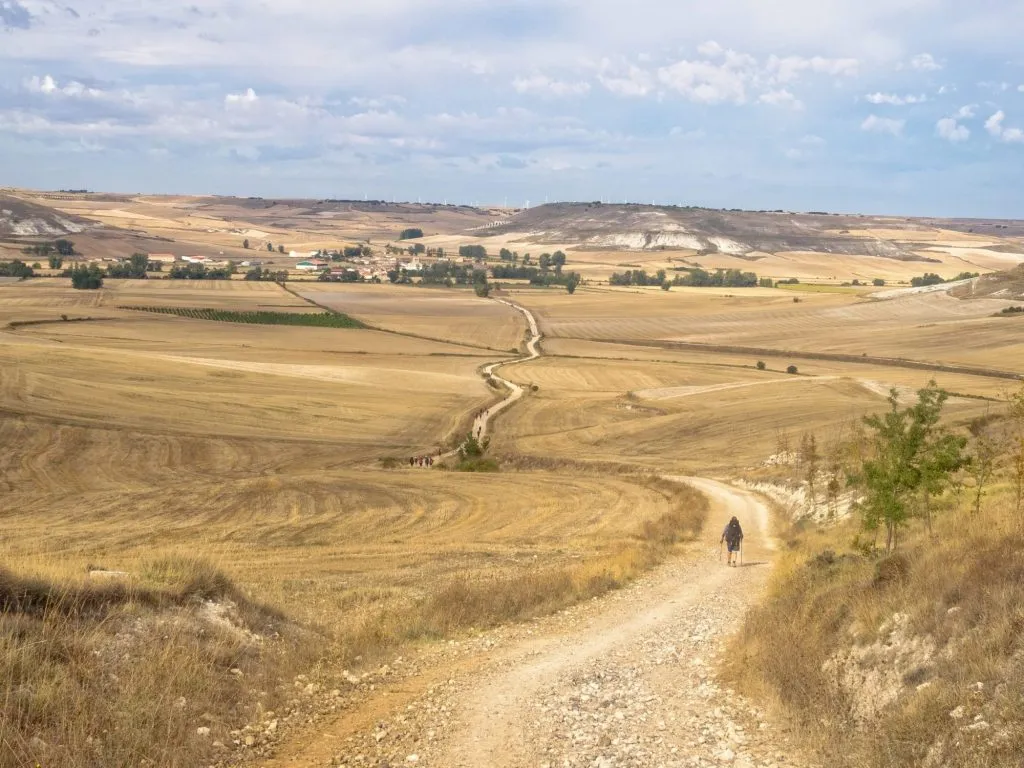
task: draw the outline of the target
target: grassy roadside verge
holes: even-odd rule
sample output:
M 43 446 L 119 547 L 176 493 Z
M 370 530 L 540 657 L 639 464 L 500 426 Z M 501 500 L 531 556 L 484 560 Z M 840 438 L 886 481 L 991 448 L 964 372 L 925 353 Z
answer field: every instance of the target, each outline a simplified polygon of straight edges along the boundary
M 202 560 L 167 559 L 151 562 L 137 580 L 115 573 L 53 581 L 20 577 L 0 569 L 0 766 L 7 768 L 30 766 L 77 768 L 109 766 L 205 766 L 224 756 L 233 729 L 241 728 L 264 708 L 276 708 L 285 689 L 282 684 L 313 663 L 319 643 L 313 634 L 293 626 L 280 612 L 250 600 L 229 578 Z
M 827 763 L 840 768 L 896 768 L 902 766 L 1018 768 L 1024 749 L 1024 531 L 1006 493 L 994 495 L 978 515 L 952 500 L 936 524 L 934 538 L 916 530 L 897 553 L 886 557 L 868 557 L 849 546 L 858 528 L 851 522 L 828 530 L 792 530 L 787 537 L 788 552 L 777 569 L 767 600 L 752 612 L 732 646 L 726 673 L 743 693 L 775 704 Z

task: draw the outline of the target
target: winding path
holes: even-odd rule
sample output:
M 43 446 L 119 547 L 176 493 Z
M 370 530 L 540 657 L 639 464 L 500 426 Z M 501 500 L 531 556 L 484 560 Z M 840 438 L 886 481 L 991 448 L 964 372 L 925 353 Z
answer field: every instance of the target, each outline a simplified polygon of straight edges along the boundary
M 486 365 L 481 372 L 485 380 L 492 379 L 507 387 L 509 393 L 504 399 L 478 414 L 472 426 L 472 434 L 482 441 L 489 434 L 491 421 L 500 413 L 522 398 L 525 393 L 524 387 L 500 376 L 495 372 L 503 366 L 530 361 L 539 358 L 542 354 L 540 343 L 542 337 L 535 316 L 527 309 L 511 301 L 500 299 L 494 300 L 504 304 L 523 314 L 527 321 L 530 337 L 526 345 L 526 355 L 512 360 L 500 361 Z M 458 448 L 445 454 L 441 458 L 449 457 L 457 454 Z
M 711 508 L 702 540 L 690 546 L 685 556 L 675 558 L 621 590 L 532 623 L 508 626 L 451 645 L 466 647 L 467 652 L 432 670 L 418 672 L 344 717 L 313 739 L 297 737 L 264 766 L 433 766 L 451 768 L 751 768 L 755 766 L 806 766 L 758 708 L 720 685 L 713 670 L 726 640 L 759 597 L 767 580 L 774 548 L 767 507 L 758 495 L 709 478 L 666 476 L 668 480 L 688 483 L 708 496 Z M 495 374 L 501 366 L 540 358 L 540 334 L 534 314 L 513 302 L 502 301 L 525 315 L 531 334 L 525 357 L 486 365 L 481 373 L 508 386 L 509 395 L 480 415 L 474 427 L 486 436 L 491 419 L 524 396 L 525 388 Z M 745 523 L 745 568 L 726 568 L 720 560 L 719 533 L 733 514 Z

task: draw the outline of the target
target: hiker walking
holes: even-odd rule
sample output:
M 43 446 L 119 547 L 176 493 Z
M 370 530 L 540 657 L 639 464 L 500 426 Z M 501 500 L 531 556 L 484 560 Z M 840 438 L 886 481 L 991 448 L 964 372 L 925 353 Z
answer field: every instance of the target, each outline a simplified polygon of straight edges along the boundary
M 728 555 L 727 565 L 732 566 L 736 565 L 741 548 L 744 535 L 738 519 L 734 515 L 725 528 L 722 534 L 721 541 L 727 545 Z

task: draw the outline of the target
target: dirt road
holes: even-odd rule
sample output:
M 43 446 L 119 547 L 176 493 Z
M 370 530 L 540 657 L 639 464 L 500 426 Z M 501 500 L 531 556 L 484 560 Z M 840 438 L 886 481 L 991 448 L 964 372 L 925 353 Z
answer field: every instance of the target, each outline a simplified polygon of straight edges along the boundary
M 771 550 L 766 509 L 757 497 L 715 481 L 682 477 L 709 496 L 713 506 L 704 542 L 693 549 L 692 556 L 664 567 L 649 578 L 606 601 L 606 606 L 581 617 L 569 632 L 524 643 L 503 665 L 476 680 L 457 709 L 455 735 L 429 763 L 453 768 L 543 766 L 692 766 L 728 764 L 736 766 L 793 765 L 784 743 L 750 705 L 718 687 L 711 669 L 724 639 L 734 628 L 751 600 L 756 599 L 767 575 Z M 745 567 L 730 570 L 719 562 L 717 536 L 733 513 L 746 523 Z
M 683 555 L 618 592 L 530 624 L 502 628 L 455 644 L 463 646 L 448 669 L 423 670 L 393 687 L 390 707 L 378 700 L 369 718 L 355 711 L 322 731 L 322 738 L 293 743 L 270 766 L 436 766 L 440 768 L 633 768 L 723 766 L 761 768 L 805 765 L 790 750 L 785 733 L 776 732 L 760 712 L 716 681 L 714 668 L 725 638 L 736 628 L 748 606 L 758 598 L 769 571 L 772 550 L 766 508 L 757 496 L 713 480 L 678 477 L 706 493 L 713 504 L 704 538 Z M 743 521 L 746 535 L 744 568 L 728 568 L 719 561 L 718 535 L 733 513 Z
M 689 477 L 667 477 L 693 485 L 710 499 L 711 510 L 701 543 L 620 591 L 529 624 L 498 628 L 465 641 L 450 641 L 451 655 L 420 667 L 412 660 L 395 660 L 413 668 L 404 676 L 370 694 L 363 705 L 322 726 L 318 737 L 304 734 L 284 745 L 266 766 L 435 766 L 442 768 L 650 768 L 733 766 L 737 768 L 801 766 L 790 753 L 785 734 L 776 733 L 751 703 L 720 687 L 713 672 L 724 642 L 759 595 L 769 573 L 773 548 L 767 508 L 757 495 L 714 480 Z M 719 535 L 733 514 L 744 523 L 744 567 L 730 568 L 721 563 Z M 538 358 L 540 334 L 531 312 L 513 304 L 528 320 L 531 332 L 527 359 Z M 507 381 L 511 395 L 479 420 L 481 425 L 524 395 L 521 387 Z M 494 376 L 497 364 L 483 371 Z

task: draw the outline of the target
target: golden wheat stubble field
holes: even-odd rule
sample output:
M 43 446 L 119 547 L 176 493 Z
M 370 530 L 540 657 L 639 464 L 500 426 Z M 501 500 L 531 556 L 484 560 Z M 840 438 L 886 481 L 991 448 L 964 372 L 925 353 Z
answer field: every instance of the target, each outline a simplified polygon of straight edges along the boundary
M 1018 342 L 1019 329 L 1013 318 L 992 316 L 1014 302 L 994 298 L 958 299 L 943 292 L 910 293 L 882 300 L 848 294 L 806 293 L 795 297 L 787 291 L 768 289 L 698 289 L 663 291 L 655 289 L 583 289 L 571 297 L 555 293 L 519 292 L 524 304 L 537 311 L 544 335 L 552 338 L 642 342 L 689 342 L 781 350 L 904 358 L 939 364 L 978 366 L 1012 371 L 1024 369 L 1024 352 Z
M 289 696 L 295 673 L 311 673 L 317 657 L 341 664 L 368 662 L 397 645 L 553 609 L 608 588 L 651 564 L 644 531 L 658 535 L 687 506 L 689 531 L 700 516 L 681 487 L 632 476 L 551 473 L 463 474 L 408 468 L 405 457 L 434 451 L 446 438 L 457 439 L 475 411 L 496 397 L 477 370 L 503 354 L 464 346 L 473 340 L 517 346 L 523 329 L 508 306 L 471 302 L 453 291 L 449 308 L 409 314 L 410 331 L 452 335 L 465 343 L 457 345 L 379 331 L 230 324 L 128 310 L 121 306 L 307 311 L 309 305 L 275 286 L 234 282 L 110 281 L 98 292 L 73 291 L 63 280 L 0 284 L 0 602 L 0 686 L 12 695 L 0 700 L 0 765 L 53 764 L 89 768 L 113 764 L 206 765 L 224 756 L 210 746 Z M 125 601 L 123 583 L 139 597 Z
M 85 298 L 68 287 L 15 285 L 0 288 L 0 323 L 26 318 L 56 321 L 0 332 L 0 405 L 5 449 L 2 467 L 5 563 L 32 573 L 80 579 L 90 564 L 138 573 L 143 561 L 172 552 L 209 557 L 260 598 L 285 607 L 294 618 L 335 627 L 341 642 L 371 616 L 400 609 L 451 580 L 544 570 L 581 557 L 614 555 L 644 523 L 672 510 L 672 493 L 636 478 L 551 475 L 464 475 L 408 469 L 405 458 L 436 451 L 439 442 L 455 437 L 468 415 L 495 397 L 476 371 L 496 353 L 370 330 L 268 327 L 204 321 L 116 309 L 123 305 L 292 309 L 293 295 L 246 283 L 110 281 L 109 287 L 88 296 L 88 315 L 110 318 L 77 323 L 59 321 L 59 315 Z M 523 331 L 517 312 L 494 302 L 479 303 L 454 292 L 430 293 L 431 311 L 409 313 L 409 330 L 453 337 L 516 346 Z M 386 289 L 380 306 L 403 301 L 402 292 Z M 396 457 L 400 469 L 384 470 L 379 460 Z M 488 334 L 489 313 L 498 321 Z
M 527 332 L 525 321 L 520 313 L 503 304 L 478 297 L 469 289 L 450 290 L 397 285 L 321 284 L 296 286 L 299 295 L 325 306 L 343 311 L 373 327 L 476 347 L 513 353 L 520 349 Z
M 839 433 L 865 414 L 882 410 L 892 387 L 905 399 L 932 378 L 957 394 L 947 407 L 953 418 L 966 419 L 983 412 L 1016 383 L 1008 379 L 843 360 L 788 359 L 783 354 L 762 357 L 767 370 L 757 370 L 758 356 L 691 348 L 658 347 L 661 340 L 684 339 L 710 344 L 757 345 L 817 352 L 879 347 L 882 355 L 1020 371 L 1024 361 L 1013 337 L 1013 320 L 987 317 L 997 303 L 976 305 L 941 296 L 872 303 L 849 296 L 815 293 L 798 305 L 774 292 L 641 292 L 580 289 L 575 295 L 521 290 L 513 298 L 534 311 L 545 334 L 545 359 L 506 367 L 506 376 L 535 389 L 496 435 L 495 451 L 625 462 L 665 470 L 725 473 L 756 464 L 775 451 L 780 434 L 818 433 L 819 438 Z M 980 337 L 986 341 L 964 350 L 950 339 Z M 796 364 L 797 374 L 786 373 L 790 364 Z

